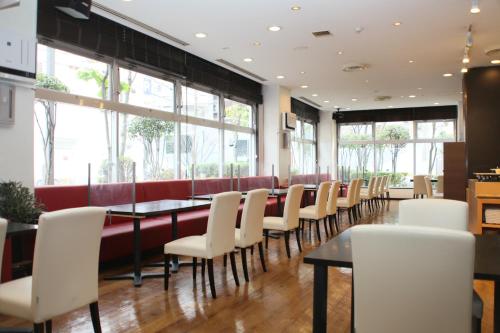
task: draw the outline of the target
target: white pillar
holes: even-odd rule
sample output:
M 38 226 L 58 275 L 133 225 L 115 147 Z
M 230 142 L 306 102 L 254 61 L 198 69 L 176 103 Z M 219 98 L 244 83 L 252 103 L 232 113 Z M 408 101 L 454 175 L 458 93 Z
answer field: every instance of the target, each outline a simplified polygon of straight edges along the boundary
M 331 179 L 336 179 L 336 121 L 332 119 L 332 112 L 320 111 L 320 121 L 318 124 L 318 135 L 317 139 L 318 151 L 318 162 L 322 169 L 325 170 L 328 165 L 331 176 Z

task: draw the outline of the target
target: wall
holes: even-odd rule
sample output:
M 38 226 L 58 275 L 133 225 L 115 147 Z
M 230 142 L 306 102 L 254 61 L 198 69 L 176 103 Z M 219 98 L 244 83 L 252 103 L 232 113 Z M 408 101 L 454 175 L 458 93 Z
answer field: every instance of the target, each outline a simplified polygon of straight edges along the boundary
M 317 139 L 318 155 L 318 163 L 321 169 L 322 173 L 326 172 L 328 166 L 332 179 L 336 179 L 336 159 L 334 159 L 335 155 L 336 137 L 336 121 L 332 120 L 331 116 L 332 114 L 331 112 L 321 111 L 319 112 L 320 120 L 317 127 L 318 133 Z
M 32 88 L 28 87 L 17 86 L 15 94 L 15 124 L 7 127 L 0 127 L 0 180 L 15 180 L 20 181 L 26 186 L 32 188 L 34 180 L 34 163 L 33 159 L 34 151 L 34 125 L 33 114 L 34 92 Z M 0 10 L 0 30 L 5 31 L 14 31 L 20 34 L 35 37 L 36 35 L 36 23 L 37 1 L 33 0 L 21 1 L 21 5 L 18 7 Z
M 489 169 L 500 165 L 500 146 L 498 143 L 498 135 L 500 128 L 500 66 L 491 66 L 471 69 L 464 75 L 464 107 L 466 127 L 466 149 L 467 171 L 469 178 L 474 178 L 473 172 L 491 172 Z

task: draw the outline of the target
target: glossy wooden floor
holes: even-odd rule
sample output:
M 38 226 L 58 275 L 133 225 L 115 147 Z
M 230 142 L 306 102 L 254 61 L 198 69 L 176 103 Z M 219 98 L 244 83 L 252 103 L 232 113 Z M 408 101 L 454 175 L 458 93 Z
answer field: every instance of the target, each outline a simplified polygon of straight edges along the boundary
M 141 288 L 133 288 L 131 281 L 99 281 L 99 303 L 102 327 L 105 332 L 309 332 L 312 328 L 312 303 L 313 267 L 302 262 L 303 255 L 311 251 L 319 245 L 313 234 L 311 242 L 306 231 L 303 241 L 304 252 L 300 255 L 296 247 L 295 236 L 291 237 L 292 258 L 287 260 L 283 240 L 275 240 L 271 239 L 267 253 L 268 273 L 262 273 L 257 250 L 250 262 L 250 283 L 245 283 L 240 262 L 241 258 L 237 255 L 240 283 L 240 287 L 236 287 L 229 267 L 225 269 L 220 258 L 215 261 L 215 277 L 218 297 L 215 301 L 209 296 L 208 277 L 205 282 L 201 279 L 199 268 L 197 281 L 193 284 L 191 267 L 184 267 L 171 278 L 169 292 L 164 292 L 162 279 L 146 280 Z M 329 332 L 349 332 L 350 321 L 351 273 L 348 269 L 329 268 L 329 287 L 328 308 Z M 54 319 L 54 332 L 92 332 L 89 310 L 86 307 L 64 316 Z M 483 333 L 492 332 L 492 282 L 475 281 L 475 286 L 485 304 L 483 324 Z M 360 223 L 386 223 L 396 221 L 398 201 L 393 201 L 388 208 L 372 216 L 363 218 Z M 22 327 L 30 324 L 14 318 L 0 317 L 0 327 Z M 129 266 L 121 269 L 101 273 L 105 274 L 127 271 Z M 342 226 L 347 227 L 345 216 Z M 161 270 L 157 267 L 150 270 Z

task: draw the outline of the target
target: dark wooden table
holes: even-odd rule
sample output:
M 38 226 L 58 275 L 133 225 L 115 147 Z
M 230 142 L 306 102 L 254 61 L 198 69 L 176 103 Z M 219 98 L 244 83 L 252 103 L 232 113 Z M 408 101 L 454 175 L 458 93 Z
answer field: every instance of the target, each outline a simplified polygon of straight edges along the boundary
M 118 205 L 106 207 L 109 215 L 129 216 L 133 218 L 133 232 L 134 236 L 133 241 L 134 269 L 132 273 L 108 277 L 107 279 L 133 279 L 135 287 L 141 287 L 143 278 L 163 277 L 163 273 L 141 273 L 141 234 L 140 223 L 142 219 L 149 217 L 171 214 L 172 232 L 172 239 L 174 240 L 178 238 L 177 221 L 177 213 L 187 211 L 197 208 L 210 206 L 210 201 L 202 200 L 160 200 L 158 201 L 142 202 L 142 203 Z M 177 272 L 179 265 L 178 257 L 174 255 L 172 265 L 172 271 Z
M 31 224 L 12 222 L 8 222 L 7 229 L 6 237 L 9 237 L 16 236 L 28 233 L 36 232 L 37 228 L 38 230 L 38 225 L 36 224 Z
M 327 300 L 328 266 L 348 268 L 352 268 L 351 237 L 351 231 L 348 229 L 332 239 L 304 257 L 304 262 L 310 264 L 314 265 L 313 313 L 313 332 L 317 333 L 322 332 L 326 332 L 327 326 Z M 476 245 L 474 278 L 480 280 L 489 280 L 494 281 L 494 333 L 500 333 L 500 237 L 496 235 L 476 235 Z M 353 314 L 351 305 L 351 330 L 353 333 Z

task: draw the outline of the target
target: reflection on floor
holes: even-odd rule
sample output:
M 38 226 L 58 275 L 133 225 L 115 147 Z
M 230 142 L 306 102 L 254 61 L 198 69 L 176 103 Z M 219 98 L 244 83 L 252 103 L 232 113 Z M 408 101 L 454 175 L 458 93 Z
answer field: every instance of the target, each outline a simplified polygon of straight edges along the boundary
M 229 266 L 224 269 L 221 258 L 215 260 L 215 278 L 218 298 L 214 301 L 210 296 L 208 281 L 201 280 L 200 269 L 196 283 L 193 283 L 191 268 L 185 267 L 171 278 L 169 292 L 163 292 L 163 281 L 159 279 L 146 280 L 141 288 L 133 288 L 130 281 L 99 281 L 99 303 L 103 332 L 310 332 L 312 328 L 312 305 L 313 267 L 302 262 L 303 255 L 319 246 L 314 234 L 310 236 L 306 230 L 303 241 L 304 252 L 300 255 L 293 237 L 290 242 L 292 249 L 292 258 L 287 260 L 283 240 L 270 240 L 269 249 L 266 253 L 268 268 L 268 273 L 262 273 L 257 250 L 249 261 L 250 282 L 245 284 L 239 254 L 237 258 L 241 286 L 236 288 Z M 349 332 L 350 318 L 351 273 L 349 269 L 341 269 L 329 268 L 328 332 Z M 92 332 L 90 317 L 87 307 L 54 319 L 54 332 Z M 483 333 L 492 332 L 493 288 L 490 282 L 476 281 L 475 286 L 485 303 L 483 326 Z M 397 220 L 397 209 L 398 201 L 391 201 L 391 204 L 377 214 L 364 217 L 359 223 L 389 223 Z M 0 327 L 28 327 L 30 323 L 16 319 L 1 316 Z M 101 273 L 106 274 L 127 271 L 131 267 L 124 267 L 119 270 L 115 270 Z M 344 216 L 342 227 L 347 228 L 347 220 Z M 150 270 L 162 270 L 157 267 Z

